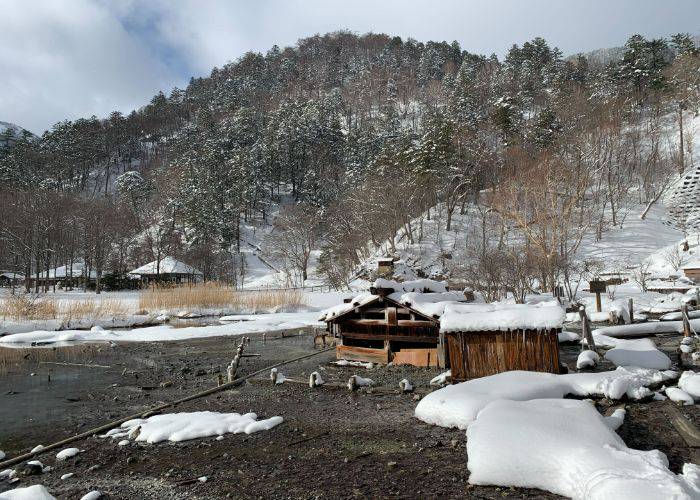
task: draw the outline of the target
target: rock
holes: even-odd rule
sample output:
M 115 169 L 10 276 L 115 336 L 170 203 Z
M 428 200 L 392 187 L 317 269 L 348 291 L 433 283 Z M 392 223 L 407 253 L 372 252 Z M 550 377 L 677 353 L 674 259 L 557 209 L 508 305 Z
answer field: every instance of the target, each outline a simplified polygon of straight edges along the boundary
M 393 468 L 397 466 L 397 462 L 393 461 L 391 461 L 387 463 L 387 466 L 391 468 Z
M 43 467 L 36 463 L 24 463 L 20 468 L 18 473 L 22 476 L 27 476 L 40 475 L 43 471 Z

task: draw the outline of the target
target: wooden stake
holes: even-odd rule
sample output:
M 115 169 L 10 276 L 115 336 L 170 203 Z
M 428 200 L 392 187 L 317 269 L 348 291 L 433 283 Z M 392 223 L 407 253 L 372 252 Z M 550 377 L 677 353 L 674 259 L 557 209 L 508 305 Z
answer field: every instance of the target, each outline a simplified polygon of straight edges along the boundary
M 683 333 L 684 337 L 690 337 L 692 334 L 691 327 L 689 321 L 688 312 L 688 308 L 686 304 L 685 303 L 682 307 L 683 329 Z
M 601 293 L 600 292 L 596 292 L 596 308 L 597 312 L 602 312 L 601 295 Z
M 628 303 L 628 307 L 630 324 L 633 324 L 634 322 L 634 316 L 633 303 L 633 299 L 631 298 L 629 298 Z
M 582 327 L 582 332 L 585 339 L 588 345 L 588 350 L 595 350 L 596 346 L 591 332 L 589 321 L 586 314 L 585 306 L 581 306 L 579 309 L 579 314 L 581 319 Z

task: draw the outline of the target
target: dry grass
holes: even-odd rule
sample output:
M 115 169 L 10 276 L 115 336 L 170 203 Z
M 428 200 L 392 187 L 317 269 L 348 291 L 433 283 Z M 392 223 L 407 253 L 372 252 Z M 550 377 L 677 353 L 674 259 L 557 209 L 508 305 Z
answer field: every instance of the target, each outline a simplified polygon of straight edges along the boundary
M 87 299 L 78 301 L 66 301 L 59 309 L 60 318 L 66 321 L 77 319 L 108 318 L 118 318 L 127 316 L 130 312 L 121 300 L 107 299 L 98 300 Z
M 306 298 L 300 290 L 277 290 L 248 292 L 236 290 L 227 286 L 215 283 L 207 283 L 205 284 L 189 285 L 174 287 L 157 287 L 142 291 L 139 296 L 139 309 L 152 311 L 165 309 L 230 308 L 243 311 L 256 311 L 267 310 L 286 305 L 306 305 Z
M 123 317 L 130 313 L 128 309 L 120 300 L 106 299 L 97 300 L 93 299 L 58 301 L 49 297 L 42 297 L 32 294 L 18 294 L 8 296 L 0 300 L 0 315 L 7 319 L 16 321 L 29 320 L 37 320 L 60 319 L 65 322 L 72 320 Z
M 0 301 L 0 313 L 3 317 L 12 319 L 16 321 L 28 319 L 55 319 L 58 315 L 58 307 L 54 300 L 46 298 L 39 298 L 38 296 L 30 294 L 18 294 L 8 296 Z

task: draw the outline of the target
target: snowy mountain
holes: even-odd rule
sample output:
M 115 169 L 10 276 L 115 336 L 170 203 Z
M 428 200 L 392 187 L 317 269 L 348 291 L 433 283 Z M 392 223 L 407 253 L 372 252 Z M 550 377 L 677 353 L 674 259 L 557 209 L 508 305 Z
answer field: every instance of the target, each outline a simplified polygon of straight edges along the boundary
M 0 147 L 5 147 L 10 145 L 20 138 L 24 135 L 27 134 L 32 137 L 36 137 L 32 133 L 21 127 L 15 124 L 7 122 L 0 121 Z

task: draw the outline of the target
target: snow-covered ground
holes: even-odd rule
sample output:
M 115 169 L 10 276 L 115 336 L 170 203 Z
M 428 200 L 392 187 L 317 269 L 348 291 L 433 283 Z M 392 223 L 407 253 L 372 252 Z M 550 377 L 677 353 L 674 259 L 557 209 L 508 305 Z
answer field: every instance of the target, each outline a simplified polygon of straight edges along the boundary
M 0 345 L 8 347 L 25 347 L 34 343 L 45 343 L 49 342 L 63 344 L 74 342 L 140 342 L 167 341 L 210 337 L 246 335 L 244 334 L 303 328 L 309 326 L 323 327 L 324 323 L 317 322 L 318 312 L 303 312 L 301 313 L 280 313 L 231 316 L 224 324 L 178 328 L 168 325 L 162 325 L 132 329 L 116 330 L 108 330 L 98 327 L 94 327 L 89 330 L 33 331 L 8 335 L 0 338 Z

